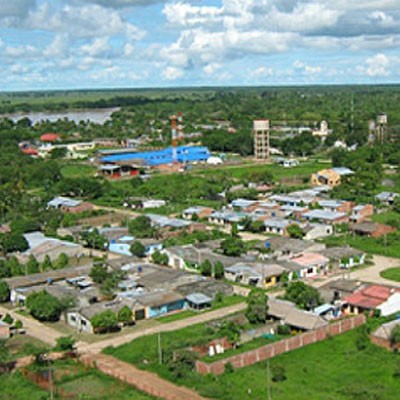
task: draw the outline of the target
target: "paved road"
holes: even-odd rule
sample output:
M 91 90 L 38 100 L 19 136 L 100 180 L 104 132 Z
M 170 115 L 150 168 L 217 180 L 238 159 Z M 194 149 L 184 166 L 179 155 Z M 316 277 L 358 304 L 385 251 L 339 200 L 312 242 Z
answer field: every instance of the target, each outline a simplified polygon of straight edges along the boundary
M 375 265 L 367 268 L 360 269 L 350 273 L 350 278 L 366 282 L 390 285 L 393 286 L 400 287 L 400 282 L 397 282 L 390 280 L 385 279 L 380 276 L 380 272 L 386 269 L 394 267 L 400 267 L 400 259 L 387 257 L 378 255 L 374 255 L 373 260 Z
M 388 268 L 396 267 L 400 267 L 400 259 L 387 257 L 378 255 L 374 255 L 373 258 L 374 265 L 349 272 L 345 270 L 341 273 L 331 275 L 331 276 L 326 279 L 320 280 L 314 280 L 310 279 L 307 283 L 317 288 L 326 284 L 326 283 L 340 279 L 344 276 L 347 279 L 358 280 L 363 282 L 380 284 L 393 286 L 400 287 L 400 282 L 396 282 L 382 278 L 380 275 L 380 272 Z
M 61 333 L 49 327 L 44 325 L 31 317 L 26 317 L 0 306 L 0 313 L 4 315 L 8 313 L 15 319 L 13 320 L 19 319 L 23 324 L 24 329 L 26 329 L 26 333 L 31 336 L 44 342 L 52 347 L 56 345 L 56 339 L 63 336 Z
M 143 336 L 150 335 L 155 333 L 172 331 L 184 328 L 195 324 L 202 323 L 227 316 L 243 310 L 247 307 L 245 303 L 240 303 L 235 305 L 204 313 L 191 317 L 163 324 L 129 333 L 125 335 L 90 344 L 83 342 L 78 342 L 77 346 L 79 353 L 84 353 L 88 352 L 93 353 L 100 353 L 105 348 L 109 346 L 119 346 L 126 343 Z

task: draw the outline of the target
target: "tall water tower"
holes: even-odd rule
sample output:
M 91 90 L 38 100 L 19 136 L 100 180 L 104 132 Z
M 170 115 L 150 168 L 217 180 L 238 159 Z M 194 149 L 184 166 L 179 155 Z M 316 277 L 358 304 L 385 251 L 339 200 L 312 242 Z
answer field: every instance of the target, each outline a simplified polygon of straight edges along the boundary
M 270 124 L 269 120 L 265 119 L 258 120 L 254 120 L 253 123 L 254 148 L 254 154 L 256 159 L 261 159 L 268 160 L 270 157 Z
M 387 114 L 383 113 L 379 113 L 377 116 L 376 125 L 377 141 L 381 143 L 385 140 L 387 133 Z

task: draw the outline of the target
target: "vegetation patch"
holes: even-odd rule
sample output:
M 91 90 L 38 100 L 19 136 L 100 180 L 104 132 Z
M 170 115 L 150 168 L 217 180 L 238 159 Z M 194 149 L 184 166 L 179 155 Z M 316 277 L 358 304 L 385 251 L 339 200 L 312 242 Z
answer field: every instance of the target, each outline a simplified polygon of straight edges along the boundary
M 400 267 L 394 267 L 382 271 L 380 272 L 380 276 L 383 278 L 398 282 L 400 282 Z

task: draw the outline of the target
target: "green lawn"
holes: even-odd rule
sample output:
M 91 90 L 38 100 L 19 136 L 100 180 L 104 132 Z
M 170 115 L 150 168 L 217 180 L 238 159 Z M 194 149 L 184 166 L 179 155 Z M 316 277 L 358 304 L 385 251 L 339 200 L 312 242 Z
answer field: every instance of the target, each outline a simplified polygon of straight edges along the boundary
M 400 267 L 393 267 L 395 268 L 390 268 L 382 271 L 380 272 L 380 276 L 383 278 L 398 282 L 400 282 Z
M 245 301 L 245 297 L 238 295 L 233 295 L 231 296 L 225 296 L 221 302 L 214 303 L 211 308 L 201 311 L 187 310 L 173 314 L 164 316 L 157 318 L 157 321 L 164 323 L 167 323 L 183 319 L 203 313 L 221 308 L 230 306 L 241 303 Z
M 92 166 L 86 164 L 80 163 L 66 163 L 62 165 L 61 171 L 62 175 L 66 178 L 88 177 L 89 177 L 93 176 L 96 171 L 96 168 Z
M 38 400 L 47 399 L 47 392 L 43 390 L 36 386 L 18 372 L 10 374 L 0 374 L 0 398 L 3 400 Z
M 61 394 L 55 398 L 94 399 L 98 400 L 102 399 L 106 400 L 111 399 L 132 400 L 147 400 L 154 399 L 154 397 L 149 396 L 122 382 L 104 374 L 95 369 L 88 368 L 78 362 L 71 360 L 58 361 L 52 364 L 52 370 L 55 393 Z M 47 393 L 43 391 L 38 392 L 38 397 L 32 397 L 27 395 L 19 398 L 23 399 L 40 398 L 39 393 L 43 396 Z M 43 367 L 43 374 L 46 376 L 47 367 Z M 37 392 L 34 386 L 32 392 Z M 20 376 L 20 379 L 26 379 Z M 1 382 L 0 387 L 2 388 Z M 3 398 L 0 394 L 2 400 Z
M 273 372 L 275 366 L 283 366 L 287 380 L 280 382 L 270 382 L 272 397 L 275 400 L 394 400 L 399 398 L 400 380 L 392 375 L 399 369 L 400 357 L 370 343 L 365 350 L 358 351 L 355 342 L 358 336 L 358 329 L 298 350 L 278 356 L 270 361 L 270 371 Z M 216 377 L 212 376 L 200 376 L 194 373 L 189 373 L 183 378 L 178 378 L 177 383 L 197 389 L 204 397 L 223 400 L 267 399 L 267 362 L 262 362 L 252 366 Z M 126 361 L 135 363 L 138 367 L 149 369 L 168 379 L 172 379 L 172 375 L 166 366 L 157 364 L 156 337 L 148 337 L 139 339 L 112 351 L 114 355 Z M 161 336 L 164 343 L 173 337 Z M 188 340 L 190 333 L 189 331 L 182 338 Z M 141 363 L 145 357 L 149 364 Z M 200 328 L 190 327 L 198 332 Z M 177 334 L 171 331 L 172 336 Z M 174 338 L 179 340 L 180 335 Z
M 347 234 L 348 235 L 335 236 L 331 236 L 324 239 L 323 238 L 323 242 L 328 245 L 335 246 L 339 246 L 348 245 L 361 250 L 367 253 L 372 254 L 377 254 L 386 256 L 391 257 L 400 258 L 400 244 L 396 238 L 392 238 L 389 234 L 385 245 L 384 237 L 378 238 L 366 237 L 354 236 Z

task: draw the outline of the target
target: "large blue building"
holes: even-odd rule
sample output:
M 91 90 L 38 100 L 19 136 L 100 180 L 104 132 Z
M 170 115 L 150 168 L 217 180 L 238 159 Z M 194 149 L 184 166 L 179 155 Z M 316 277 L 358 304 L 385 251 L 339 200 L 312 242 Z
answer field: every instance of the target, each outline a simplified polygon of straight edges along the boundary
M 135 152 L 111 155 L 106 156 L 101 158 L 101 162 L 105 164 L 117 164 L 117 163 L 141 160 L 148 166 L 155 166 L 172 163 L 176 161 L 180 163 L 188 163 L 206 161 L 210 157 L 210 153 L 207 147 L 201 146 L 180 146 L 175 148 L 176 154 L 176 160 L 174 160 L 173 155 L 174 148 L 170 147 L 161 150 L 144 152 Z

